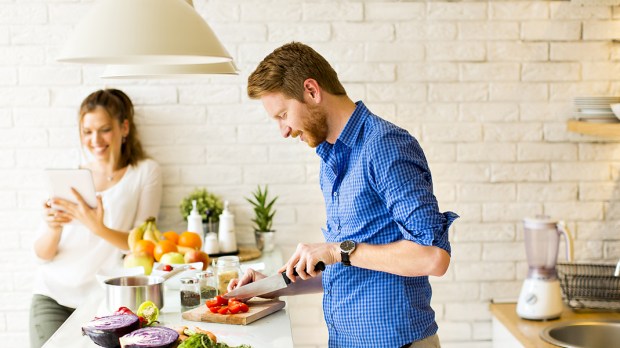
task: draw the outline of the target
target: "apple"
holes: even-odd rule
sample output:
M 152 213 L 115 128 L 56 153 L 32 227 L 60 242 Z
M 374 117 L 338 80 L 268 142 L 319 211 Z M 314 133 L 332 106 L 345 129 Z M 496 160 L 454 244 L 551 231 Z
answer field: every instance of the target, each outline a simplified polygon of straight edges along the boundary
M 151 274 L 153 266 L 154 260 L 149 254 L 145 253 L 133 253 L 127 255 L 124 259 L 123 264 L 125 268 L 129 268 L 141 266 L 144 268 L 145 275 Z
M 167 265 L 177 264 L 181 264 L 185 263 L 183 254 L 182 254 L 178 252 L 170 252 L 163 254 L 159 262 L 163 264 L 169 264 Z
M 184 258 L 185 263 L 203 262 L 203 271 L 206 270 L 209 264 L 209 257 L 207 253 L 197 250 L 190 250 L 185 253 Z

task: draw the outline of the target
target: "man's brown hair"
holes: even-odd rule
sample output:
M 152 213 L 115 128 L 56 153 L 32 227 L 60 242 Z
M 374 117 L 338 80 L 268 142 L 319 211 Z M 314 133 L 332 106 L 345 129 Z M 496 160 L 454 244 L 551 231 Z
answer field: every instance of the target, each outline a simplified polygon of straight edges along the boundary
M 247 94 L 252 99 L 258 99 L 266 93 L 281 92 L 287 97 L 295 99 L 303 103 L 304 81 L 309 78 L 314 79 L 323 90 L 333 95 L 346 95 L 346 91 L 340 82 L 336 73 L 327 60 L 309 46 L 298 42 L 291 42 L 276 49 L 265 57 L 248 79 Z

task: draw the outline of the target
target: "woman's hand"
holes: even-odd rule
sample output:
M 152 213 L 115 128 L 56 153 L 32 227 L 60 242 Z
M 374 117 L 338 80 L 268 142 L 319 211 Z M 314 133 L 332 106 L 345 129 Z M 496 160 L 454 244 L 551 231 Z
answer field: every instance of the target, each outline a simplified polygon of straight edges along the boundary
M 48 230 L 52 232 L 58 233 L 62 232 L 63 226 L 68 223 L 72 221 L 71 216 L 63 212 L 56 209 L 51 209 L 51 201 L 47 200 L 44 204 L 44 208 L 43 217 L 48 227 Z
M 97 195 L 97 207 L 92 208 L 88 205 L 80 194 L 76 190 L 72 188 L 72 192 L 78 202 L 77 204 L 63 199 L 54 199 L 53 203 L 59 206 L 65 213 L 68 216 L 79 221 L 95 234 L 98 234 L 105 227 L 103 222 L 104 213 L 101 195 Z

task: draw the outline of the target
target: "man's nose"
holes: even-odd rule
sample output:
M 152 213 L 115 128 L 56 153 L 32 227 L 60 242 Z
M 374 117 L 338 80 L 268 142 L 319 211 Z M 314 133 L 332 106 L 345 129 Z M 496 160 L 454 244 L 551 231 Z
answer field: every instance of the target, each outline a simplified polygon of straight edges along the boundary
M 281 135 L 285 138 L 289 137 L 291 132 L 291 128 L 285 124 L 281 121 L 279 121 L 278 124 L 280 129 Z

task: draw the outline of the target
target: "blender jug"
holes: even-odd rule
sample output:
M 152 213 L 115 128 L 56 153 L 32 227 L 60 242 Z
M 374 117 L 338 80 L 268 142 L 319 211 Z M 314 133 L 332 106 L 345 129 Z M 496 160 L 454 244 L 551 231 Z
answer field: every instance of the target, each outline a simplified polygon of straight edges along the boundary
M 542 320 L 558 318 L 563 310 L 561 291 L 555 268 L 560 240 L 560 236 L 564 234 L 566 245 L 566 255 L 567 261 L 572 261 L 573 254 L 572 239 L 570 234 L 563 221 L 557 221 L 545 216 L 538 216 L 534 218 L 524 218 L 524 237 L 527 259 L 529 268 L 527 277 L 524 281 L 517 305 L 517 314 L 523 319 Z
M 524 239 L 525 243 L 527 260 L 529 267 L 528 274 L 528 278 L 536 277 L 534 278 L 550 279 L 557 278 L 555 270 L 560 240 L 560 235 L 564 235 L 566 244 L 566 257 L 567 261 L 572 261 L 573 254 L 572 239 L 570 234 L 563 221 L 558 221 L 552 220 L 545 216 L 539 216 L 535 218 L 528 218 L 524 219 Z

